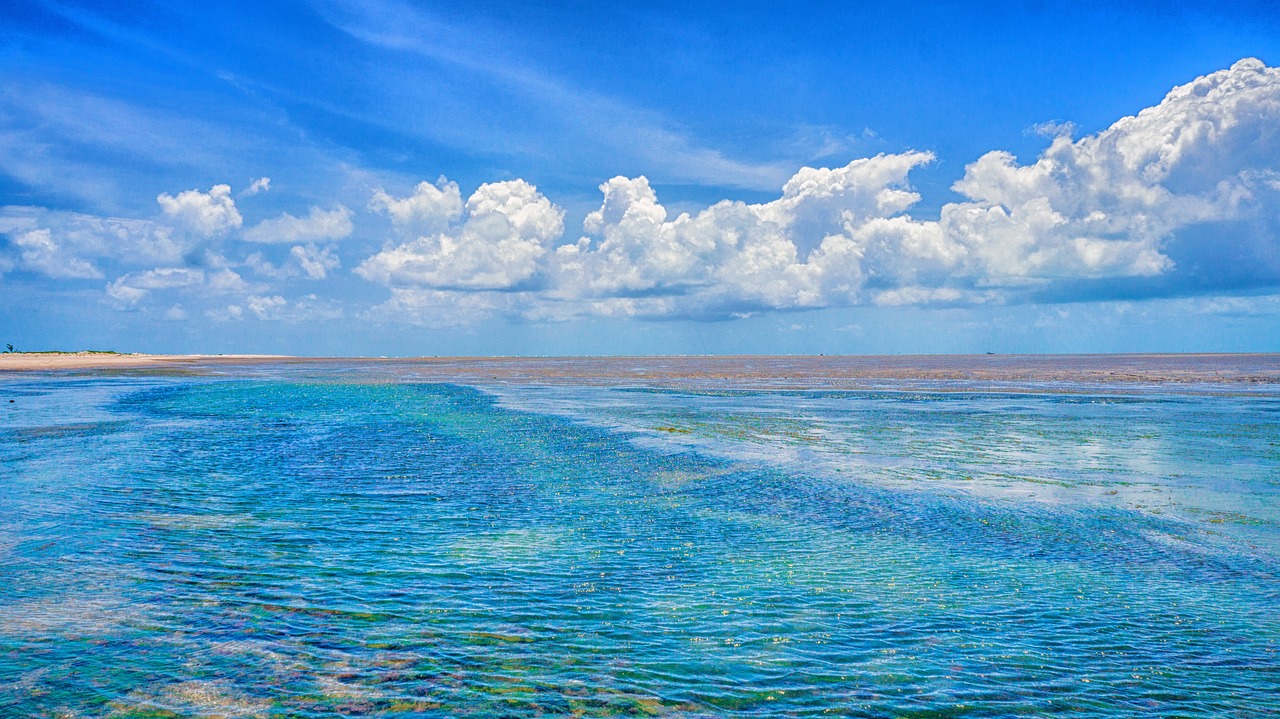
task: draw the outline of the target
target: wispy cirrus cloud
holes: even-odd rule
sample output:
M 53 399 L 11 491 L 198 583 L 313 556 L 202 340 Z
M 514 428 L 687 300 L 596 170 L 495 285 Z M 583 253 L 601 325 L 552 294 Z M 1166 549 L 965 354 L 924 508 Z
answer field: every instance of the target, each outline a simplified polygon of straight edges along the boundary
M 612 163 L 642 167 L 665 182 L 701 184 L 765 190 L 775 189 L 788 175 L 786 163 L 740 160 L 723 151 L 699 142 L 658 112 L 584 89 L 535 67 L 529 58 L 516 56 L 491 27 L 478 26 L 461 27 L 423 9 L 391 0 L 375 2 L 336 2 L 323 6 L 332 24 L 355 39 L 385 51 L 413 56 L 476 79 L 477 85 L 518 103 L 522 120 L 495 123 L 483 96 L 472 97 L 470 105 L 462 92 L 451 99 L 452 122 L 432 126 L 432 131 L 474 149 L 492 148 L 498 142 L 509 151 L 545 154 L 548 136 L 575 138 L 575 163 L 602 166 Z M 413 80 L 411 74 L 380 78 L 395 85 Z M 509 119 L 513 108 L 508 107 L 505 114 Z

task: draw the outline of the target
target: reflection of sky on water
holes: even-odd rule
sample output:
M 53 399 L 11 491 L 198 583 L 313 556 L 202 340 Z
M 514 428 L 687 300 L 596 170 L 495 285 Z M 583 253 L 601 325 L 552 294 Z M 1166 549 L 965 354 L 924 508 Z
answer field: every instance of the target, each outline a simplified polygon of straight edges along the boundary
M 582 422 L 629 431 L 645 446 L 684 446 L 731 459 L 769 463 L 799 471 L 841 476 L 849 481 L 1069 503 L 1088 503 L 1161 513 L 1263 541 L 1280 550 L 1280 536 L 1280 398 L 1264 395 L 1222 396 L 1159 394 L 1121 396 L 1111 395 L 805 391 L 712 393 L 668 390 L 545 388 L 496 389 L 505 406 L 559 414 Z

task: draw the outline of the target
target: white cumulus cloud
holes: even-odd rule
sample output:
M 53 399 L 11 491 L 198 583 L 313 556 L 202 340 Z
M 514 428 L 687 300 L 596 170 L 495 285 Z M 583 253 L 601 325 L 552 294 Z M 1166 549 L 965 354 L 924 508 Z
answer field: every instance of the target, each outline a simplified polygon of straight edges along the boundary
M 163 192 L 156 198 L 164 213 L 192 232 L 207 237 L 223 234 L 229 230 L 238 228 L 243 224 L 243 220 L 230 194 L 231 187 L 226 184 L 216 184 L 207 193 L 194 189 L 181 192 L 175 197 Z
M 1160 104 L 1120 120 L 1099 133 L 1075 140 L 1060 134 L 1034 163 L 1022 166 L 1008 152 L 990 152 L 971 164 L 953 188 L 970 200 L 944 206 L 939 223 L 944 233 L 966 249 L 958 271 L 992 285 L 1030 278 L 1039 280 L 1153 276 L 1178 271 L 1176 258 L 1166 250 L 1178 232 L 1200 224 L 1244 219 L 1258 213 L 1274 215 L 1279 206 L 1275 191 L 1258 182 L 1259 170 L 1276 168 L 1280 160 L 1280 71 L 1248 58 L 1232 66 L 1173 89 Z M 1238 236 L 1248 228 L 1233 228 L 1230 234 Z
M 1037 156 L 1020 158 L 999 149 L 977 156 L 955 175 L 950 202 L 924 213 L 910 175 L 935 160 L 929 152 L 907 151 L 855 159 L 840 167 L 801 167 L 769 202 L 724 201 L 679 212 L 669 209 L 646 176 L 616 176 L 600 185 L 601 203 L 566 237 L 563 209 L 520 178 L 480 185 L 468 198 L 448 179 L 419 183 L 402 196 L 375 189 L 367 207 L 385 218 L 389 239 L 355 266 L 355 274 L 389 289 L 389 299 L 363 316 L 380 321 L 397 317 L 435 327 L 502 317 L 552 321 L 584 316 L 730 318 L 765 312 L 848 306 L 959 305 L 1123 298 L 1256 295 L 1280 287 L 1280 70 L 1246 59 L 1172 89 L 1159 103 L 1080 138 L 1071 122 L 1055 120 L 1033 127 L 1047 146 Z M 148 220 L 110 218 L 32 208 L 0 207 L 0 267 L 63 280 L 112 278 L 105 291 L 118 305 L 135 306 L 154 291 L 182 290 L 169 295 L 218 297 L 220 318 L 293 319 L 330 316 L 339 311 L 321 299 L 292 301 L 275 280 L 330 280 L 341 267 L 337 242 L 355 233 L 355 214 L 343 204 L 312 206 L 302 218 L 285 213 L 245 229 L 229 185 L 157 196 L 163 214 Z M 255 180 L 239 197 L 268 190 L 270 179 Z M 247 267 L 258 276 L 252 283 L 236 272 Z
M 187 292 L 202 295 L 213 295 L 242 294 L 261 291 L 261 287 L 247 281 L 231 268 L 206 269 L 187 267 L 161 267 L 143 271 L 128 273 L 107 284 L 106 289 L 107 295 L 118 304 L 125 307 L 134 307 L 154 291 L 181 289 Z
M 291 258 L 295 261 L 302 272 L 308 279 L 317 280 L 326 278 L 329 272 L 340 267 L 340 261 L 330 248 L 320 248 L 310 245 L 292 247 L 290 251 Z
M 375 198 L 396 223 L 409 225 L 426 221 L 429 216 L 418 211 L 418 198 L 428 197 L 432 207 L 445 207 L 450 221 L 444 229 L 398 244 L 389 244 L 380 252 L 362 262 L 355 271 L 368 280 L 391 286 L 489 290 L 509 289 L 529 280 L 541 269 L 540 260 L 548 251 L 549 245 L 563 234 L 563 212 L 538 192 L 534 186 L 520 179 L 481 185 L 467 201 L 460 214 L 453 215 L 447 196 L 456 191 L 456 186 L 441 181 L 432 196 L 431 185 L 422 184 L 411 198 Z
M 108 284 L 106 290 L 110 297 L 128 306 L 135 305 L 152 291 L 197 285 L 204 282 L 205 274 L 202 270 L 190 268 L 157 268 L 141 272 L 127 274 Z
M 441 290 L 422 288 L 392 287 L 389 299 L 366 312 L 362 319 L 373 322 L 407 322 L 414 325 L 431 328 L 459 327 L 485 320 L 498 314 L 510 312 L 515 305 L 514 298 L 508 293 Z
M 840 169 L 803 168 L 786 184 L 780 199 L 762 204 L 723 202 L 696 213 L 670 218 L 645 178 L 615 178 L 602 185 L 603 205 L 586 218 L 584 239 L 559 247 L 549 261 L 555 282 L 550 293 L 564 313 L 576 298 L 583 312 L 616 312 L 618 304 L 601 304 L 603 298 L 665 297 L 672 302 L 650 306 L 662 313 L 727 316 L 759 309 L 822 307 L 870 302 L 883 305 L 1015 302 L 1062 283 L 1161 282 L 1164 293 L 1183 285 L 1224 283 L 1246 271 L 1219 257 L 1248 257 L 1252 282 L 1280 283 L 1280 197 L 1275 180 L 1280 162 L 1280 71 L 1251 59 L 1172 90 L 1160 104 L 1077 141 L 1062 130 L 1036 161 L 1023 165 L 1007 152 L 991 151 L 969 165 L 953 189 L 965 198 L 942 206 L 938 219 L 916 218 L 906 213 L 921 198 L 908 186 L 907 173 L 932 159 L 927 153 L 910 152 L 857 160 Z M 1216 223 L 1224 229 L 1197 238 L 1193 232 Z
M 13 265 L 54 278 L 99 278 L 104 277 L 103 262 L 126 265 L 178 263 L 189 248 L 188 244 L 175 236 L 171 228 L 151 221 L 96 216 L 78 213 L 53 211 L 39 207 L 0 207 L 0 235 L 5 236 L 10 246 L 7 253 L 0 248 L 0 256 L 8 254 Z
M 271 179 L 264 176 L 252 181 L 249 187 L 242 191 L 241 196 L 252 196 L 269 190 Z
M 855 160 L 841 169 L 803 168 L 785 185 L 780 199 L 760 204 L 724 201 L 695 214 L 682 214 L 672 220 L 645 178 L 614 178 L 601 186 L 605 202 L 583 223 L 588 235 L 576 243 L 558 248 L 553 259 L 554 295 L 560 299 L 589 298 L 594 312 L 616 313 L 620 308 L 617 303 L 600 304 L 602 298 L 671 296 L 675 303 L 623 304 L 643 313 L 645 308 L 694 314 L 746 312 L 770 308 L 807 308 L 856 302 L 868 268 L 894 275 L 911 275 L 919 267 L 951 261 L 959 251 L 933 228 L 918 226 L 901 214 L 920 198 L 906 183 L 910 170 L 933 159 L 929 153 L 913 152 Z
M 335 319 L 343 316 L 343 311 L 339 306 L 319 298 L 313 294 L 291 301 L 280 295 L 255 295 L 246 296 L 241 302 L 213 308 L 205 311 L 205 316 L 216 321 L 240 321 L 249 316 L 266 321 L 308 322 Z
M 283 244 L 341 239 L 350 235 L 354 228 L 351 218 L 352 212 L 344 206 L 340 205 L 335 209 L 326 211 L 318 207 L 312 207 L 308 215 L 302 218 L 296 217 L 286 212 L 277 218 L 266 220 L 243 232 L 241 237 L 251 242 Z
M 411 195 L 401 198 L 393 197 L 380 187 L 376 190 L 369 204 L 370 209 L 386 213 L 398 228 L 419 234 L 441 232 L 463 215 L 463 202 L 458 185 L 441 177 L 434 185 L 424 181 L 419 184 Z
M 14 234 L 11 239 L 18 250 L 21 265 L 30 270 L 38 272 L 55 279 L 66 278 L 78 278 L 82 279 L 101 278 L 103 274 L 94 263 L 81 257 L 76 256 L 45 227 Z

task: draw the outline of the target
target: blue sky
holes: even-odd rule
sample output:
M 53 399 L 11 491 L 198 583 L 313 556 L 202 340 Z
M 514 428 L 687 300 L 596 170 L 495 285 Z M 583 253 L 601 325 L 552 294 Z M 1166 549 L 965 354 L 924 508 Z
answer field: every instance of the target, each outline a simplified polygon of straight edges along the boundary
M 1280 14 L 1266 4 L 1188 10 L 1081 3 L 877 4 L 465 4 L 324 1 L 312 3 L 21 3 L 0 12 L 0 337 L 22 348 L 367 355 L 709 353 L 827 353 L 1280 350 L 1280 69 Z

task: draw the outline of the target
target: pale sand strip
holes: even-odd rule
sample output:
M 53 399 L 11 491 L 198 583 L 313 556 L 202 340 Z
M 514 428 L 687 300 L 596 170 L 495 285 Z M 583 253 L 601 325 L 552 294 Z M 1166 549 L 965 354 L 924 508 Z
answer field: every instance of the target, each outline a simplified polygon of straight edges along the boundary
M 25 371 L 87 369 L 120 369 L 186 365 L 209 362 L 241 363 L 269 361 L 280 357 L 268 355 L 173 355 L 121 354 L 96 352 L 34 353 L 15 352 L 11 353 L 0 353 L 0 371 Z

